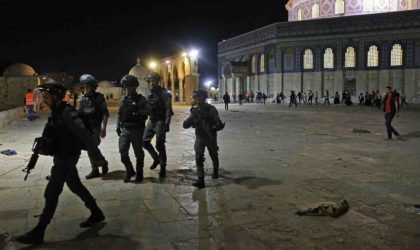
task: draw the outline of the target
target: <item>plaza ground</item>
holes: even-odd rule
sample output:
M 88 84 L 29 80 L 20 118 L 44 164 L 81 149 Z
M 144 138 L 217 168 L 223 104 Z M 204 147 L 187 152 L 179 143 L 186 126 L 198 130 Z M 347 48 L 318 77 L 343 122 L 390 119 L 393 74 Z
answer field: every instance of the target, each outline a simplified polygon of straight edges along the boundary
M 182 129 L 182 122 L 189 113 L 189 107 L 176 107 L 170 131 L 167 136 L 168 168 L 167 179 L 159 180 L 158 170 L 150 171 L 151 157 L 145 153 L 145 180 L 143 184 L 123 183 L 124 170 L 118 151 L 118 138 L 115 132 L 116 113 L 112 112 L 106 136 L 100 147 L 110 164 L 110 172 L 106 177 L 85 181 L 84 177 L 90 170 L 87 154 L 83 153 L 78 165 L 79 174 L 107 216 L 106 222 L 88 230 L 82 229 L 77 225 L 90 214 L 80 200 L 65 187 L 60 199 L 55 218 L 46 231 L 45 244 L 30 249 L 295 249 L 420 249 L 420 215 L 408 211 L 413 204 L 420 204 L 420 106 L 411 107 L 402 111 L 399 118 L 394 119 L 394 125 L 407 141 L 386 141 L 383 112 L 369 108 L 321 106 L 290 108 L 285 105 L 231 104 L 228 113 L 218 104 L 219 114 L 227 126 L 218 134 L 221 176 L 218 180 L 211 179 L 211 161 L 206 152 L 206 188 L 198 191 L 189 184 L 196 180 L 195 158 L 193 149 L 194 131 Z M 52 163 L 52 158 L 41 156 L 35 169 L 24 183 L 22 170 L 30 157 L 33 138 L 40 135 L 47 116 L 46 111 L 34 123 L 21 119 L 0 130 L 0 150 L 13 149 L 17 151 L 17 156 L 0 155 L 0 233 L 16 235 L 26 232 L 35 225 L 44 205 L 43 193 Z M 300 216 L 294 214 L 297 210 L 308 208 L 325 201 L 339 201 L 346 198 L 350 206 L 349 212 L 339 218 Z M 10 242 L 5 247 L 22 249 L 26 246 Z M 355 133 L 353 129 L 359 129 L 368 133 Z

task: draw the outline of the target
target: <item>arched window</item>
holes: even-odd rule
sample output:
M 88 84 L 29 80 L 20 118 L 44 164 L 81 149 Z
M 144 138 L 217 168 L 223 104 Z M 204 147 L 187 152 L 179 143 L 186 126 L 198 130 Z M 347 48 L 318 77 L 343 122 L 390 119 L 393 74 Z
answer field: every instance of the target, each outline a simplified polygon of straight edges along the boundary
M 389 7 L 390 11 L 398 11 L 398 0 L 390 0 L 389 3 Z
M 410 10 L 412 9 L 412 0 L 408 0 L 407 5 L 407 9 Z
M 304 69 L 313 69 L 313 53 L 311 49 L 306 49 L 304 53 L 303 60 L 304 61 L 303 66 Z
M 326 48 L 324 54 L 324 69 L 333 69 L 334 67 L 334 54 L 332 49 L 330 48 Z
M 345 58 L 345 68 L 355 68 L 356 66 L 356 56 L 354 47 L 349 47 L 346 49 Z
M 367 67 L 378 67 L 379 65 L 379 54 L 378 47 L 375 45 L 371 45 L 369 48 L 367 55 Z
M 312 7 L 312 18 L 318 18 L 319 16 L 319 5 L 318 3 L 314 3 Z
M 265 72 L 265 58 L 263 53 L 260 58 L 260 72 Z
M 297 13 L 297 19 L 298 21 L 302 20 L 302 9 L 300 8 L 298 8 Z
M 256 55 L 252 56 L 251 69 L 251 73 L 255 74 L 256 72 L 256 56 L 254 56 Z
M 345 7 L 344 0 L 336 0 L 335 3 L 335 14 L 344 14 L 345 10 Z
M 402 66 L 403 64 L 403 50 L 401 45 L 399 44 L 394 44 L 391 51 L 391 66 Z

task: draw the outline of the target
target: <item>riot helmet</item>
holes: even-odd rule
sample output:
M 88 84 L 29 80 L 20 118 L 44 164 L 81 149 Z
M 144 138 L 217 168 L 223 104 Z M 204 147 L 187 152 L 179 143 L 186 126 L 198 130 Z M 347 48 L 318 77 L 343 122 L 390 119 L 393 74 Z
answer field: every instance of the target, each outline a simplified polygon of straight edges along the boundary
M 80 83 L 82 86 L 89 85 L 95 87 L 99 86 L 97 81 L 92 75 L 88 74 L 82 74 L 84 75 L 80 76 Z
M 194 91 L 192 96 L 195 100 L 198 97 L 203 98 L 201 99 L 206 100 L 208 98 L 207 91 L 206 91 L 202 89 L 197 89 L 199 90 Z
M 53 96 L 55 96 L 59 98 L 60 99 L 64 98 L 64 97 L 66 93 L 67 89 L 64 83 L 57 81 L 53 80 L 49 80 L 45 82 L 37 87 L 37 91 L 38 89 L 41 93 L 46 92 Z
M 154 80 L 158 82 L 161 80 L 161 76 L 158 73 L 154 72 L 149 72 L 145 78 L 146 83 L 147 82 L 151 82 L 150 81 Z
M 125 87 L 132 86 L 139 86 L 139 82 L 138 80 L 135 76 L 131 75 L 126 75 L 121 79 L 120 83 L 121 82 L 122 87 L 127 88 Z

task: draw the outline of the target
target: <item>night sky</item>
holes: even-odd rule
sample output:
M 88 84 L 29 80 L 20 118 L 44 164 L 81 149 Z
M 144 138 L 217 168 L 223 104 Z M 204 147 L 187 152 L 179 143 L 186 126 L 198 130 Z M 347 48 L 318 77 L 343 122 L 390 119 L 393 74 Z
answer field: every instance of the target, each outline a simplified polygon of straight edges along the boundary
M 138 56 L 143 60 L 168 56 L 185 49 L 196 48 L 200 50 L 199 69 L 202 79 L 215 79 L 217 75 L 217 43 L 223 39 L 227 39 L 276 22 L 287 21 L 287 12 L 284 6 L 287 0 L 234 1 L 228 0 L 198 1 L 183 0 L 161 1 L 118 2 L 106 1 L 76 4 L 72 1 L 59 1 L 55 4 L 48 4 L 37 1 L 24 2 L 20 1 L 9 1 L 0 3 L 1 14 L 0 19 L 2 30 L 0 34 L 0 71 L 12 63 L 19 62 L 31 65 L 38 73 L 59 72 L 66 72 L 77 76 L 83 73 L 91 73 L 99 79 L 116 80 L 128 72 L 131 66 L 135 65 Z

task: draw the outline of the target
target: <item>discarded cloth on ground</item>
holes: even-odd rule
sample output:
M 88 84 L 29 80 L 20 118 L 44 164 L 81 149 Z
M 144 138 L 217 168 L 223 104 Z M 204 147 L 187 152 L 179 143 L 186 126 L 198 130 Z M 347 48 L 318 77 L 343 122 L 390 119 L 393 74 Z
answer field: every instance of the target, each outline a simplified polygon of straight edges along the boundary
M 7 149 L 8 150 L 4 150 L 0 152 L 2 154 L 9 156 L 16 155 L 17 154 L 15 150 Z
M 313 216 L 330 216 L 335 218 L 340 216 L 347 212 L 349 208 L 349 203 L 345 200 L 343 200 L 339 202 L 329 202 L 331 201 L 324 202 L 313 208 L 309 208 L 305 210 L 300 210 L 295 213 L 296 214 L 300 216 L 304 215 Z

